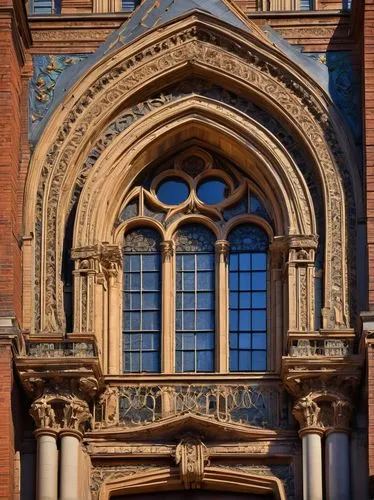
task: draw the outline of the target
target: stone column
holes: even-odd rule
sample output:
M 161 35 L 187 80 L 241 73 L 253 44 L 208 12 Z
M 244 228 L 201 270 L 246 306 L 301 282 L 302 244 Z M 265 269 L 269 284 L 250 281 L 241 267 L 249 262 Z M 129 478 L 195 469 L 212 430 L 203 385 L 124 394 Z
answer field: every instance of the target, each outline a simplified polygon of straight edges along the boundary
M 71 429 L 64 429 L 60 435 L 60 450 L 61 455 L 60 466 L 60 500 L 79 500 L 79 463 L 80 443 L 82 435 L 79 431 L 75 431 Z
M 349 423 L 351 415 L 351 404 L 347 401 L 334 401 L 332 404 L 333 426 L 326 432 L 325 457 L 326 476 L 327 488 L 327 498 L 333 500 L 337 499 L 342 500 L 351 500 L 350 487 L 350 453 L 349 430 Z
M 33 403 L 29 412 L 33 418 L 37 428 L 35 435 L 37 442 L 37 456 L 36 487 L 37 489 L 36 500 L 57 500 L 58 457 L 57 444 L 56 440 L 57 436 L 57 427 L 54 410 L 44 396 Z
M 298 400 L 294 407 L 293 413 L 298 421 L 301 428 L 299 434 L 302 440 L 303 474 L 303 500 L 323 500 L 323 485 L 322 462 L 322 446 L 321 439 L 324 432 L 319 419 L 320 409 L 314 400 L 309 395 Z
M 216 366 L 219 373 L 227 373 L 229 370 L 229 347 L 228 330 L 229 326 L 228 309 L 228 269 L 227 262 L 229 250 L 229 243 L 225 240 L 218 240 L 215 245 L 216 257 L 216 326 L 217 330 L 216 347 L 217 345 L 216 354 Z
M 79 486 L 80 468 L 80 444 L 86 424 L 91 418 L 91 414 L 87 402 L 77 398 L 72 398 L 70 402 L 66 402 L 64 409 L 63 422 L 63 427 L 60 432 L 61 442 L 60 479 L 60 495 L 59 500 L 80 500 L 80 490 Z
M 37 441 L 37 469 L 36 476 L 37 489 L 36 500 L 57 500 L 58 468 L 58 455 L 56 439 L 56 432 L 50 429 L 38 429 L 35 433 Z

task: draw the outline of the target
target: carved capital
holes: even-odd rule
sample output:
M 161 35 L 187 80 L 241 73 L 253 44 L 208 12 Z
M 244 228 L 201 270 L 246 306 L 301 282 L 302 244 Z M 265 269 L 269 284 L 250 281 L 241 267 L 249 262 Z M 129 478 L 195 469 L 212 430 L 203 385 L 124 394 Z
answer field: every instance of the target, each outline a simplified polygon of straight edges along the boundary
M 333 420 L 332 427 L 336 430 L 348 431 L 350 427 L 350 423 L 352 415 L 352 409 L 353 409 L 352 405 L 349 401 L 345 400 L 336 400 L 331 403 Z
M 320 414 L 321 410 L 317 403 L 313 399 L 310 394 L 299 399 L 294 406 L 293 414 L 299 423 L 301 431 L 305 430 L 309 428 L 316 429 L 322 428 L 322 425 L 320 421 Z
M 85 401 L 74 398 L 71 402 L 67 402 L 64 407 L 63 412 L 63 428 L 66 429 L 83 432 L 86 426 L 91 420 L 92 417 L 87 403 Z
M 174 253 L 174 242 L 171 240 L 167 241 L 165 241 L 160 244 L 163 262 L 170 262 L 173 257 Z
M 215 250 L 218 263 L 219 262 L 227 262 L 227 260 L 229 253 L 229 245 L 228 241 L 224 240 L 217 240 L 215 244 Z
M 53 394 L 47 393 L 33 403 L 30 410 L 30 414 L 34 420 L 37 430 L 52 430 L 57 432 L 63 429 L 68 429 L 74 431 L 83 433 L 87 425 L 91 420 L 92 416 L 87 402 L 71 395 L 66 396 L 58 394 Z
M 34 421 L 35 425 L 37 429 L 48 430 L 58 430 L 58 424 L 56 421 L 56 417 L 55 412 L 51 405 L 46 398 L 41 398 L 33 403 L 29 412 Z
M 185 436 L 176 447 L 176 462 L 179 467 L 181 479 L 186 489 L 193 489 L 200 488 L 203 480 L 205 466 L 208 460 L 208 451 L 207 449 L 200 439 L 193 436 Z

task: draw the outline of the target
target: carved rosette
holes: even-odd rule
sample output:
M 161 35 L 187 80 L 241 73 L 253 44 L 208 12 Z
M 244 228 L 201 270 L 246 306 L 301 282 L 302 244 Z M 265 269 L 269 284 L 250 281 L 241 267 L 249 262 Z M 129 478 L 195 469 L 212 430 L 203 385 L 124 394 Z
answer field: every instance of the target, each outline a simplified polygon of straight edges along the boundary
M 180 441 L 176 448 L 176 462 L 179 467 L 181 479 L 186 489 L 195 489 L 200 488 L 204 477 L 204 472 L 205 466 L 208 460 L 208 451 L 205 445 L 201 441 L 201 440 L 193 436 L 187 436 Z

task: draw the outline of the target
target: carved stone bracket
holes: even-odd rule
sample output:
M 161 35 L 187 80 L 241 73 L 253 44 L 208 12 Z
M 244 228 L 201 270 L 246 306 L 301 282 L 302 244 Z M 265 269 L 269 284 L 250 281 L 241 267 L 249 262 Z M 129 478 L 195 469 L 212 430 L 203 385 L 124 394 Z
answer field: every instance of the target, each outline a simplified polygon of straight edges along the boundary
M 176 449 L 176 462 L 179 467 L 181 479 L 186 489 L 195 489 L 200 488 L 204 477 L 204 470 L 208 460 L 208 450 L 199 438 L 190 435 L 183 438 L 177 446 Z

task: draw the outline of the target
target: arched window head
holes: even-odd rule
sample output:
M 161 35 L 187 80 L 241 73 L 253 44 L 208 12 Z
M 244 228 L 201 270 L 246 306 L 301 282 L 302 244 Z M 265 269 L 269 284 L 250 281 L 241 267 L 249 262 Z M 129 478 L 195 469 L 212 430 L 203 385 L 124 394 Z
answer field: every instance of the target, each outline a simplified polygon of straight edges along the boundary
M 265 371 L 267 367 L 267 271 L 268 236 L 265 231 L 258 226 L 250 224 L 243 224 L 232 230 L 228 239 L 230 245 L 229 270 L 229 317 L 230 347 L 230 371 Z
M 214 250 L 215 236 L 205 226 L 198 224 L 188 224 L 180 228 L 175 235 L 176 259 L 176 372 L 214 372 L 215 344 L 215 265 Z
M 161 239 L 158 232 L 149 228 L 138 228 L 126 234 L 124 242 L 123 309 L 123 358 L 124 372 L 160 372 L 161 320 L 161 269 L 160 246 Z

